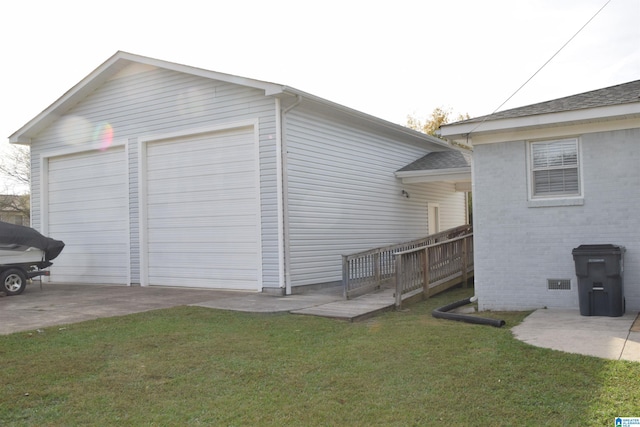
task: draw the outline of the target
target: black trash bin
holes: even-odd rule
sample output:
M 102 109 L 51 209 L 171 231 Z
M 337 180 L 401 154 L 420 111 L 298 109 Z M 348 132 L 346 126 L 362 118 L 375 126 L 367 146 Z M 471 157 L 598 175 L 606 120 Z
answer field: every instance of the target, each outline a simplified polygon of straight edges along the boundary
M 580 313 L 584 316 L 601 316 L 618 317 L 623 315 L 625 311 L 625 305 L 623 283 L 623 260 L 625 247 L 609 244 L 598 244 L 596 245 L 582 245 L 572 250 L 578 282 Z

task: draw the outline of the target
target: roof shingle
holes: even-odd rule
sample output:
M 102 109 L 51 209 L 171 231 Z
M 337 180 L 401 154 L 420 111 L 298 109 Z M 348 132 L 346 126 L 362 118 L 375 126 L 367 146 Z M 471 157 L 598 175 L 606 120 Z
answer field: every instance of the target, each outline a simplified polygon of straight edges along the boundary
M 640 80 L 630 82 L 600 89 L 530 105 L 516 108 L 499 112 L 486 116 L 482 116 L 455 123 L 457 124 L 506 119 L 569 111 L 592 108 L 640 102 Z
M 458 151 L 444 151 L 440 152 L 432 152 L 415 161 L 399 170 L 397 172 L 417 171 L 447 169 L 456 169 L 469 167 L 471 163 L 469 157 Z

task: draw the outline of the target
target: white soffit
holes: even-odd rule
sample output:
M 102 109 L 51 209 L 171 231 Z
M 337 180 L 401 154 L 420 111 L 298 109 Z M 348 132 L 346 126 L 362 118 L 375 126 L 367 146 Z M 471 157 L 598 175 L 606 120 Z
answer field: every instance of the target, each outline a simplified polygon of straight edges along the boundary
M 428 170 L 406 171 L 400 171 L 395 173 L 396 177 L 402 179 L 402 182 L 406 184 L 416 183 L 439 182 L 471 182 L 471 167 L 465 168 L 450 169 Z

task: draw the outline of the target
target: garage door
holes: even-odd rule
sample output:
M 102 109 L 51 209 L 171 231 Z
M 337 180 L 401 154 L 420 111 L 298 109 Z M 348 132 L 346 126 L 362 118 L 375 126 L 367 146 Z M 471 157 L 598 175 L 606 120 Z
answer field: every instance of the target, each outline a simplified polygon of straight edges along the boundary
M 128 232 L 127 185 L 124 148 L 120 147 L 105 152 L 95 151 L 67 156 L 50 158 L 48 162 L 48 234 L 55 239 L 63 240 L 66 246 L 51 268 L 51 280 L 57 282 L 118 284 L 127 284 L 129 259 L 128 254 Z
M 203 134 L 162 141 L 148 142 L 147 147 L 147 246 L 148 284 L 153 285 L 259 290 L 260 285 L 260 241 L 259 194 L 257 184 L 257 156 L 252 127 L 228 131 Z

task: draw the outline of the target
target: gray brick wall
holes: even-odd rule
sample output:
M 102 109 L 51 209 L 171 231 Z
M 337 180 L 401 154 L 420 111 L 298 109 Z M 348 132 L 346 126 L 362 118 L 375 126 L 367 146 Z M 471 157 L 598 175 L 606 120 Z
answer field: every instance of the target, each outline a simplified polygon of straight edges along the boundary
M 521 141 L 482 145 L 474 147 L 474 231 L 476 240 L 475 279 L 480 308 L 486 310 L 519 310 L 546 307 L 578 308 L 578 290 L 571 250 L 582 244 L 612 243 L 626 246 L 624 279 L 627 310 L 640 310 L 640 232 L 638 226 L 640 214 L 640 129 L 626 130 L 580 135 L 583 200 L 581 205 L 532 207 L 528 200 L 527 159 L 527 142 Z M 547 279 L 571 279 L 571 290 L 547 290 Z

